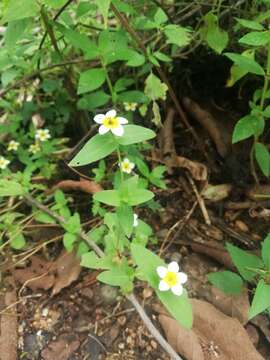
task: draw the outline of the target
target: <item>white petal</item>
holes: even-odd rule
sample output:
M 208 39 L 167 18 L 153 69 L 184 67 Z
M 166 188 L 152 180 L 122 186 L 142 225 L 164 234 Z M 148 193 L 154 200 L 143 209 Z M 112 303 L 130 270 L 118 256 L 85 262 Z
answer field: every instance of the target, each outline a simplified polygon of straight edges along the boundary
M 122 117 L 117 117 L 117 119 L 118 119 L 120 124 L 127 124 L 128 122 L 128 120 L 126 118 Z
M 166 275 L 168 271 L 168 269 L 166 267 L 162 266 L 158 266 L 156 270 L 160 278 L 163 279 Z
M 159 284 L 159 290 L 161 291 L 165 291 L 169 290 L 170 287 L 169 286 L 165 281 L 161 280 Z
M 123 126 L 119 125 L 121 126 L 115 127 L 117 128 L 112 128 L 111 130 L 114 135 L 118 136 L 122 136 L 124 134 L 124 130 Z
M 178 272 L 180 273 L 177 273 L 177 278 L 178 282 L 182 284 L 186 283 L 187 279 L 188 278 L 186 274 L 182 272 Z
M 138 226 L 138 215 L 136 214 L 134 214 L 134 220 L 133 225 L 134 227 Z
M 99 124 L 102 124 L 105 117 L 105 115 L 103 114 L 99 114 L 94 117 L 94 121 Z
M 168 265 L 168 269 L 169 271 L 177 273 L 179 271 L 179 267 L 177 263 L 177 262 L 174 261 L 172 262 Z
M 116 111 L 113 109 L 109 111 L 105 114 L 105 117 L 109 117 L 113 118 L 116 117 Z
M 134 169 L 135 165 L 134 163 L 130 162 L 130 166 L 131 170 Z
M 130 162 L 128 158 L 124 158 L 122 162 L 123 163 L 129 163 Z
M 99 128 L 99 134 L 102 135 L 108 132 L 110 129 L 103 125 L 102 124 Z
M 178 285 L 173 286 L 171 289 L 174 294 L 179 296 L 182 295 L 183 291 L 183 288 L 181 284 L 176 284 Z

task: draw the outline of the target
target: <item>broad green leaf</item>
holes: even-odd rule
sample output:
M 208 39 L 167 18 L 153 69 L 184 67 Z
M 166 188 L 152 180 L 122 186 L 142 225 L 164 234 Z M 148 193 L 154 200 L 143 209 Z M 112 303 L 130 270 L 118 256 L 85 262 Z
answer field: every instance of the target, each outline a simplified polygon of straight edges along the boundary
M 122 137 L 118 137 L 117 140 L 120 145 L 129 145 L 141 142 L 152 139 L 156 136 L 155 132 L 147 128 L 136 125 L 125 125 L 124 128 L 124 134 Z
M 191 32 L 189 29 L 182 27 L 178 25 L 172 25 L 172 24 L 164 27 L 164 32 L 167 38 L 167 43 L 172 44 L 174 44 L 180 47 L 181 47 L 185 46 L 189 44 L 191 40 Z
M 19 71 L 17 69 L 13 68 L 10 68 L 3 72 L 2 72 L 1 76 L 1 80 L 3 87 L 5 87 L 9 84 L 19 75 Z
M 249 319 L 253 318 L 254 317 L 258 314 L 266 310 L 270 305 L 270 285 L 266 284 L 264 280 L 262 279 L 261 279 L 258 284 L 252 301 L 251 307 L 249 311 Z
M 118 190 L 105 190 L 94 194 L 93 198 L 95 200 L 108 205 L 112 206 L 116 206 L 116 207 L 121 205 L 121 198 Z
M 130 276 L 122 269 L 121 268 L 119 269 L 118 270 L 117 268 L 102 272 L 97 278 L 100 281 L 104 283 L 112 286 L 116 286 L 125 287 L 130 286 L 131 282 Z
M 160 79 L 152 73 L 151 72 L 145 81 L 145 94 L 153 101 L 161 99 L 164 100 L 166 99 L 166 93 L 168 89 L 167 85 L 164 83 L 162 83 Z
M 157 51 L 152 54 L 159 60 L 165 62 L 171 62 L 172 60 L 172 58 L 163 53 L 162 53 L 158 51 Z
M 77 93 L 81 94 L 92 91 L 98 88 L 104 83 L 106 78 L 105 71 L 104 69 L 100 68 L 96 68 L 94 69 L 86 70 L 80 74 Z
M 209 281 L 216 287 L 222 291 L 226 294 L 231 295 L 238 295 L 240 294 L 243 287 L 243 282 L 242 278 L 238 275 L 230 271 L 220 271 L 222 272 L 217 272 L 209 273 L 207 276 Z
M 245 280 L 249 281 L 253 280 L 256 274 L 255 270 L 263 267 L 263 263 L 261 259 L 255 255 L 249 253 L 231 244 L 227 243 L 226 247 L 231 257 L 233 262 L 240 274 Z
M 266 118 L 270 118 L 270 105 L 269 105 L 264 109 L 263 114 Z
M 103 238 L 105 234 L 107 229 L 105 225 L 102 225 L 89 231 L 87 235 L 88 235 L 91 240 L 97 243 L 99 243 Z
M 235 143 L 248 138 L 251 136 L 262 133 L 262 132 L 264 128 L 264 124 L 263 119 L 260 119 L 252 115 L 247 115 L 240 119 L 235 126 L 233 133 L 232 139 L 232 143 Z
M 17 235 L 13 237 L 12 234 L 10 234 L 12 238 L 10 244 L 12 248 L 18 250 L 22 249 L 25 245 L 26 243 L 25 238 L 23 234 L 17 234 Z
M 117 208 L 116 212 L 119 220 L 119 222 L 124 231 L 125 235 L 128 237 L 130 236 L 133 230 L 134 216 L 132 208 L 128 205 L 121 205 L 121 206 Z
M 129 90 L 131 91 L 126 91 L 119 94 L 118 96 L 118 100 L 122 102 L 128 102 L 145 103 L 149 100 L 147 96 L 142 92 L 137 90 Z
M 18 183 L 16 181 L 4 179 L 0 179 L 0 197 L 11 196 L 16 196 L 23 195 L 25 192 L 22 186 Z
M 270 39 L 270 33 L 267 31 L 254 31 L 245 35 L 239 39 L 239 43 L 254 46 L 264 46 L 269 43 Z
M 6 11 L 2 20 L 1 23 L 5 23 L 8 22 L 36 16 L 39 11 L 38 1 L 34 0 L 25 0 L 21 1 L 15 0 L 10 0 Z
M 115 31 L 105 30 L 100 32 L 98 42 L 98 46 L 104 63 L 107 65 L 116 61 L 123 60 L 123 61 L 127 59 L 127 53 L 130 49 L 128 47 L 128 40 L 127 35 L 123 30 Z
M 41 211 L 39 211 L 34 217 L 36 221 L 47 224 L 55 224 L 56 222 L 56 220 L 46 213 Z
M 242 19 L 236 18 L 237 22 L 242 26 L 253 30 L 264 30 L 264 28 L 259 22 L 251 20 Z
M 253 59 L 240 54 L 231 53 L 227 52 L 229 53 L 224 53 L 225 57 L 226 56 L 233 61 L 233 62 L 244 70 L 251 73 L 258 75 L 264 75 L 265 73 L 264 69 L 263 69 L 259 63 L 258 63 Z
M 76 242 L 77 238 L 78 237 L 74 234 L 68 232 L 64 234 L 63 239 L 63 243 L 65 247 L 65 249 L 69 252 L 73 250 L 74 243 Z
M 267 148 L 264 144 L 260 143 L 256 143 L 255 146 L 255 157 L 258 163 L 261 170 L 265 176 L 269 176 L 270 170 L 270 156 L 269 152 Z
M 9 22 L 6 30 L 4 34 L 5 44 L 8 48 L 14 47 L 15 46 L 17 41 L 22 37 L 29 24 L 31 23 L 31 19 L 27 18 Z
M 145 56 L 136 51 L 135 51 L 131 49 L 126 49 L 128 50 L 124 50 L 126 57 L 125 59 L 123 55 L 123 60 L 128 60 L 127 61 L 126 65 L 132 67 L 137 67 L 142 66 L 145 62 Z
M 89 94 L 84 95 L 81 99 L 79 99 L 77 103 L 77 107 L 80 109 L 87 110 L 92 110 L 99 107 L 103 106 L 103 105 L 107 104 L 111 97 L 111 96 L 105 93 L 104 91 L 100 90 Z
M 139 244 L 143 246 L 146 246 L 147 243 L 149 238 L 152 234 L 153 232 L 151 227 L 143 221 L 140 219 L 139 218 L 137 227 L 135 227 L 135 234 L 132 241 L 133 241 L 134 244 Z
M 95 1 L 97 5 L 99 10 L 103 17 L 105 25 L 106 28 L 107 26 L 108 18 L 108 14 L 111 1 L 112 0 L 97 0 Z
M 168 20 L 168 18 L 166 14 L 162 9 L 162 8 L 159 7 L 156 12 L 154 16 L 154 20 L 157 25 L 160 25 L 164 23 Z
M 248 72 L 248 71 L 240 66 L 235 64 L 234 63 L 231 67 L 230 72 L 230 76 L 228 80 L 227 79 L 226 87 L 232 87 L 235 83 L 249 73 Z M 245 50 L 241 55 L 245 56 L 249 58 L 254 59 L 254 54 L 255 54 L 254 50 L 253 50 L 247 49 L 249 50 Z
M 126 198 L 126 202 L 131 206 L 135 206 L 146 202 L 150 200 L 154 197 L 154 193 L 148 190 L 140 189 L 134 189 L 131 193 L 130 192 L 127 200 Z
M 102 269 L 104 270 L 112 268 L 113 266 L 111 258 L 107 256 L 102 256 L 104 257 L 100 258 L 96 255 L 94 251 L 90 251 L 82 255 L 81 263 L 81 267 L 82 266 L 92 269 L 98 269 L 96 270 Z
M 126 90 L 126 88 L 133 84 L 134 84 L 134 79 L 123 77 L 122 77 L 115 82 L 114 87 L 114 91 L 116 92 L 120 92 Z
M 204 18 L 206 25 L 206 39 L 207 43 L 209 46 L 211 48 L 219 54 L 223 53 L 222 52 L 226 47 L 228 43 L 229 38 L 227 32 L 226 32 L 219 27 L 218 21 L 218 17 L 211 12 L 207 13 Z
M 164 261 L 162 260 L 156 255 L 141 245 L 137 244 L 132 244 L 131 249 L 132 257 L 135 263 L 138 267 L 139 273 L 155 290 L 157 295 L 161 301 L 174 318 L 183 326 L 187 328 L 191 328 L 192 324 L 192 310 L 190 302 L 188 300 L 186 293 L 180 296 L 176 296 L 170 291 L 166 291 L 162 292 L 158 290 L 158 286 L 160 280 L 157 274 L 156 270 L 158 266 L 164 266 Z
M 88 253 L 89 249 L 89 247 L 84 241 L 80 241 L 77 248 L 76 255 L 77 258 L 81 259 L 83 255 L 84 254 Z
M 262 246 L 262 250 L 261 255 L 262 253 L 262 258 L 267 269 L 270 271 L 270 235 L 268 235 L 264 240 Z
M 62 7 L 64 4 L 65 6 L 66 0 L 44 0 L 44 3 L 48 6 L 54 8 L 52 9 L 57 9 Z
M 62 223 L 63 228 L 67 231 L 72 234 L 77 234 L 80 230 L 81 226 L 80 221 L 80 216 L 77 212 L 64 222 L 66 223 Z
M 116 149 L 117 145 L 112 135 L 108 133 L 109 134 L 102 135 L 98 134 L 93 137 L 89 140 L 72 160 L 69 164 L 71 166 L 81 166 L 92 163 L 101 159 L 105 157 L 111 153 Z

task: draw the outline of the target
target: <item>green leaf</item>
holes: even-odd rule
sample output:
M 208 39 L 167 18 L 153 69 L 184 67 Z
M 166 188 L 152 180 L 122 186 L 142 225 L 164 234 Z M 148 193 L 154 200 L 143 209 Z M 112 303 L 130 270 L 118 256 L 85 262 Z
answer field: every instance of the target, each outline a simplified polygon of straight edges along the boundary
M 105 271 L 98 275 L 97 278 L 100 281 L 104 283 L 112 286 L 129 287 L 132 285 L 131 278 L 130 280 L 130 275 L 126 273 L 125 269 L 119 268 L 114 268 L 107 271 Z
M 159 60 L 165 62 L 171 62 L 172 60 L 172 58 L 163 53 L 162 53 L 158 51 L 157 51 L 152 54 Z
M 115 82 L 114 87 L 114 91 L 118 93 L 124 90 L 131 85 L 134 84 L 134 79 L 122 77 Z
M 268 149 L 264 144 L 260 143 L 256 143 L 255 146 L 255 157 L 258 163 L 261 170 L 265 176 L 269 176 L 270 170 L 270 155 Z
M 6 30 L 4 34 L 5 44 L 8 48 L 10 48 L 15 45 L 16 45 L 16 43 L 23 35 L 28 26 L 31 22 L 31 18 L 26 18 L 18 20 L 9 22 Z
M 154 101 L 160 99 L 165 100 L 166 98 L 166 93 L 168 89 L 168 88 L 166 84 L 161 82 L 159 78 L 152 73 L 151 72 L 145 81 L 145 93 L 150 99 Z
M 102 225 L 89 231 L 87 234 L 91 240 L 97 243 L 99 243 L 103 238 L 105 234 L 107 229 L 105 225 Z
M 102 269 L 104 270 L 109 269 L 113 267 L 113 264 L 111 258 L 107 256 L 102 256 L 104 257 L 100 258 L 96 255 L 94 251 L 90 251 L 92 252 L 88 252 L 82 255 L 81 263 L 81 267 L 82 266 L 92 269 L 98 269 L 96 270 Z
M 74 213 L 66 222 L 61 224 L 66 231 L 72 234 L 77 234 L 80 230 L 81 226 L 80 221 L 80 216 L 78 213 Z
M 44 0 L 44 3 L 48 6 L 54 8 L 52 9 L 57 9 L 62 7 L 66 2 L 66 0 Z
M 121 205 L 121 198 L 119 192 L 120 191 L 114 190 L 103 190 L 105 191 L 101 191 L 94 194 L 93 199 L 102 203 L 112 206 L 116 206 L 116 207 Z
M 111 96 L 105 93 L 104 91 L 100 90 L 93 93 L 85 95 L 77 102 L 77 105 L 79 109 L 88 110 L 92 110 L 96 108 L 100 107 L 106 104 L 107 104 L 111 97 Z
M 128 47 L 128 41 L 127 34 L 121 30 L 117 31 L 113 31 L 105 30 L 100 32 L 99 37 L 98 44 L 99 50 L 102 56 L 104 63 L 107 65 L 116 61 L 123 60 L 127 60 L 127 53 L 130 49 Z
M 98 88 L 105 82 L 106 76 L 105 70 L 101 68 L 96 68 L 94 69 L 90 69 L 81 73 L 80 76 L 79 80 L 77 93 L 79 94 L 83 94 L 84 93 L 89 92 Z
M 162 9 L 162 8 L 159 7 L 156 12 L 154 16 L 154 20 L 157 25 L 160 25 L 164 23 L 168 20 L 168 18 L 166 14 Z
M 132 244 L 131 249 L 132 257 L 135 263 L 138 267 L 139 272 L 147 281 L 155 290 L 157 295 L 161 301 L 174 318 L 183 326 L 186 328 L 191 328 L 192 324 L 192 310 L 191 305 L 188 300 L 186 293 L 180 296 L 176 296 L 170 291 L 162 292 L 158 290 L 159 280 L 156 270 L 158 266 L 165 266 L 164 261 L 162 260 L 156 255 L 141 245 L 137 244 Z
M 131 91 L 126 91 L 119 94 L 118 96 L 118 100 L 122 102 L 127 102 L 146 103 L 148 100 L 147 96 L 142 92 L 141 91 L 133 90 L 129 90 Z
M 226 294 L 231 295 L 239 295 L 241 292 L 243 286 L 243 282 L 242 278 L 238 275 L 230 271 L 223 271 L 221 272 L 209 273 L 207 276 L 209 281 L 216 287 L 222 291 Z
M 263 119 L 261 120 L 258 118 L 252 115 L 247 115 L 240 119 L 235 126 L 233 133 L 232 140 L 233 144 L 242 140 L 249 138 L 249 137 L 254 135 L 259 134 L 262 132 L 264 128 L 264 124 Z
M 117 145 L 112 135 L 108 133 L 109 134 L 102 135 L 98 134 L 91 138 L 83 147 L 79 152 L 72 160 L 69 164 L 71 166 L 81 166 L 89 164 L 99 160 L 105 157 L 111 153 L 116 149 Z
M 124 50 L 124 52 L 125 56 L 123 56 L 123 60 L 127 60 L 126 66 L 135 67 L 142 66 L 145 62 L 145 56 L 136 51 L 135 51 L 131 49 L 126 49 L 128 50 Z
M 227 79 L 226 87 L 231 87 L 239 80 L 247 74 L 248 74 L 248 71 L 240 66 L 235 64 L 233 64 L 230 70 L 230 76 L 228 80 Z M 242 55 L 249 58 L 254 59 L 254 50 L 252 50 L 248 49 L 243 52 Z
M 24 194 L 25 192 L 22 186 L 18 183 L 16 181 L 4 179 L 0 179 L 0 197 L 11 196 L 19 196 Z
M 254 297 L 252 301 L 251 307 L 249 311 L 249 319 L 253 318 L 253 317 L 262 312 L 266 310 L 270 305 L 270 285 L 267 284 L 261 279 L 258 284 L 256 289 Z
M 259 22 L 250 20 L 236 18 L 237 22 L 242 26 L 253 30 L 263 30 L 264 28 Z
M 167 43 L 175 44 L 176 45 L 180 47 L 181 47 L 185 46 L 189 44 L 191 40 L 191 32 L 189 29 L 182 27 L 178 25 L 168 25 L 164 27 L 164 32 L 167 38 Z
M 262 246 L 262 250 L 261 255 L 262 253 L 262 258 L 267 269 L 270 271 L 270 235 L 268 235 L 264 240 Z
M 240 54 L 230 53 L 228 52 L 223 54 L 226 56 L 233 61 L 233 62 L 244 70 L 250 73 L 252 73 L 258 75 L 264 75 L 265 73 L 264 69 L 263 69 L 259 63 L 258 63 L 253 59 Z
M 63 239 L 63 243 L 67 251 L 69 252 L 73 250 L 74 243 L 76 242 L 77 238 L 78 237 L 74 234 L 68 232 L 64 234 Z
M 227 32 L 226 32 L 220 28 L 218 24 L 218 20 L 217 16 L 212 13 L 214 12 L 209 12 L 209 13 L 205 15 L 204 19 L 206 24 L 206 39 L 207 43 L 209 46 L 211 48 L 219 54 L 223 53 L 222 52 L 226 47 L 228 43 L 229 38 Z
M 16 0 L 11 0 L 8 2 L 8 6 L 1 23 L 4 23 L 17 20 L 35 16 L 39 12 L 39 8 L 38 4 L 36 0 L 23 0 L 23 2 L 19 2 Z
M 264 32 L 258 31 L 254 31 L 245 35 L 239 39 L 239 43 L 253 46 L 264 46 L 269 43 L 270 39 L 270 33 L 267 31 L 262 31 Z
M 127 200 L 125 201 L 131 206 L 135 206 L 141 204 L 150 200 L 154 197 L 154 193 L 148 190 L 140 189 L 134 189 L 129 195 Z
M 129 145 L 141 142 L 152 139 L 156 136 L 155 132 L 147 128 L 136 125 L 125 125 L 124 128 L 124 134 L 122 137 L 118 137 L 117 140 L 120 145 Z
M 251 270 L 255 269 L 253 270 L 258 269 L 263 267 L 263 263 L 261 259 L 255 255 L 249 253 L 231 244 L 227 243 L 226 247 L 231 257 L 233 262 L 240 274 L 245 280 L 249 281 L 253 280 L 256 274 L 257 273 Z
M 56 220 L 46 213 L 41 211 L 39 211 L 34 217 L 36 221 L 47 224 L 55 224 L 56 222 Z
M 10 244 L 12 248 L 18 250 L 22 249 L 25 245 L 26 243 L 25 238 L 23 234 L 19 234 L 14 237 L 12 235 L 11 233 L 11 236 L 12 238 Z
M 97 3 L 98 8 L 104 19 L 105 27 L 107 27 L 108 15 L 109 10 L 110 6 L 111 0 L 96 0 L 96 5 Z
M 127 205 L 121 205 L 121 206 L 117 208 L 116 212 L 119 220 L 119 222 L 124 231 L 125 235 L 129 238 L 133 230 L 134 216 L 133 211 L 131 207 Z

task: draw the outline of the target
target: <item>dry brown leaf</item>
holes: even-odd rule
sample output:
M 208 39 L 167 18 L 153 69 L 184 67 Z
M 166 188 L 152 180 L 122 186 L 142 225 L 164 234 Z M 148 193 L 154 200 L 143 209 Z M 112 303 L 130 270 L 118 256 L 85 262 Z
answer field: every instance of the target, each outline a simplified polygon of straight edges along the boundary
M 251 319 L 250 322 L 259 328 L 265 336 L 267 340 L 269 343 L 270 345 L 270 332 L 269 319 L 270 318 L 265 315 L 260 314 Z
M 249 199 L 256 201 L 260 201 L 269 199 L 270 191 L 270 185 L 266 184 L 268 185 L 257 185 L 249 189 L 246 194 L 247 195 Z
M 173 160 L 174 160 L 172 166 L 185 168 L 190 171 L 191 174 L 194 179 L 200 181 L 206 181 L 207 179 L 207 170 L 206 166 L 198 162 L 194 161 L 192 161 L 184 157 L 180 156 L 175 156 Z
M 210 242 L 206 242 L 203 244 L 195 243 L 195 242 L 191 244 L 191 247 L 194 252 L 200 253 L 210 257 L 214 259 L 221 264 L 225 265 L 225 267 L 234 270 L 235 268 L 233 264 L 230 256 L 228 252 L 222 244 L 216 242 L 216 241 L 212 241 Z
M 15 280 L 33 290 L 42 289 L 46 290 L 50 289 L 53 285 L 55 281 L 55 277 L 50 271 L 52 267 L 53 263 L 42 259 L 38 256 L 31 256 L 31 265 L 24 269 L 16 269 L 13 273 Z
M 16 306 L 12 306 L 9 310 L 3 313 L 0 318 L 0 360 L 17 360 L 17 325 Z M 7 291 L 4 295 L 3 292 L 0 296 L 0 308 L 2 312 L 7 307 L 11 305 L 16 303 L 17 298 L 15 289 L 11 289 L 13 290 Z M 14 280 L 10 279 L 10 283 L 12 284 Z
M 222 313 L 212 305 L 204 301 L 194 299 L 191 300 L 193 309 L 194 321 L 192 330 L 184 330 L 175 320 L 164 314 L 159 315 L 159 319 L 167 336 L 169 343 L 174 346 L 176 351 L 190 360 L 211 360 L 217 358 L 220 360 L 263 360 L 262 356 L 257 352 L 244 328 L 237 319 L 234 319 Z
M 87 179 L 80 178 L 80 180 L 79 181 L 71 180 L 64 180 L 59 182 L 52 188 L 51 192 L 55 191 L 56 189 L 60 189 L 64 191 L 69 191 L 71 190 L 80 191 L 92 194 L 103 190 L 101 186 L 97 183 L 93 181 L 85 180 Z
M 228 184 L 224 184 L 214 185 L 208 184 L 203 190 L 201 194 L 203 198 L 212 202 L 217 202 L 222 200 L 228 197 L 232 189 L 232 185 Z
M 73 282 L 78 279 L 79 275 L 81 271 L 80 261 L 79 260 L 76 256 L 76 252 L 63 252 L 55 262 L 54 264 L 54 268 L 56 271 L 56 276 L 54 285 L 52 291 L 52 295 L 56 295 L 57 294 L 64 288 L 68 286 Z
M 80 343 L 77 339 L 72 336 L 68 335 L 62 335 L 59 339 L 48 344 L 48 345 L 42 352 L 42 359 L 47 360 L 68 360 L 73 353 L 77 350 L 80 345 Z

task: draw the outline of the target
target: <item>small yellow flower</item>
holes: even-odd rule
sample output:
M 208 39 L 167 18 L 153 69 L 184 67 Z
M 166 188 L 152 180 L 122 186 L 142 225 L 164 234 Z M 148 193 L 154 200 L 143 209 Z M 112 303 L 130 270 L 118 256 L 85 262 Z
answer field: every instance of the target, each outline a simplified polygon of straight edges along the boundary
M 35 138 L 35 139 L 40 141 L 43 142 L 51 138 L 51 137 L 50 133 L 48 129 L 39 129 L 36 131 Z
M 2 156 L 0 156 L 0 168 L 1 170 L 5 170 L 9 164 L 10 162 L 10 161 Z
M 124 102 L 124 107 L 126 111 L 133 111 L 133 113 L 136 109 L 138 105 L 136 102 Z
M 18 148 L 20 144 L 18 144 L 20 143 L 13 140 L 11 140 L 8 145 L 8 146 L 7 150 L 10 151 L 17 151 Z
M 129 174 L 131 173 L 135 166 L 135 164 L 131 162 L 130 161 L 128 158 L 126 158 L 121 162 L 120 166 L 121 170 L 126 173 Z
M 105 115 L 103 114 L 99 114 L 94 117 L 94 121 L 99 124 L 102 124 L 99 128 L 99 134 L 101 135 L 105 134 L 110 131 L 115 135 L 118 136 L 122 136 L 124 133 L 124 127 L 121 125 L 129 123 L 128 122 L 128 120 L 122 117 L 120 117 L 116 116 L 116 111 L 114 110 L 109 110 Z
M 180 296 L 183 292 L 183 288 L 182 284 L 184 284 L 187 280 L 187 276 L 184 272 L 179 272 L 179 267 L 177 263 L 178 262 L 173 261 L 167 266 L 169 267 L 162 266 L 158 266 L 156 270 L 161 280 L 159 284 L 159 290 L 162 291 L 166 291 L 170 290 L 176 295 Z
M 40 151 L 40 147 L 39 143 L 34 143 L 36 144 L 31 144 L 28 149 L 29 152 L 33 154 L 35 154 Z

